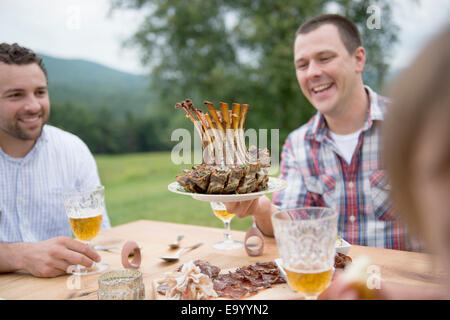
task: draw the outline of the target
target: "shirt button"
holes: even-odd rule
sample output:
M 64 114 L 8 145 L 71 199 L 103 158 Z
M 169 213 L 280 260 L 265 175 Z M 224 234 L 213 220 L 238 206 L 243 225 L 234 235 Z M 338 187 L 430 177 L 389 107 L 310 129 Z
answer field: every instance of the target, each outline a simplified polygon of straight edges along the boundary
M 356 219 L 357 218 L 353 215 L 352 214 L 349 218 L 349 221 L 352 223 L 354 223 Z
M 349 182 L 348 185 L 349 188 L 353 188 L 354 187 L 354 183 L 353 182 Z

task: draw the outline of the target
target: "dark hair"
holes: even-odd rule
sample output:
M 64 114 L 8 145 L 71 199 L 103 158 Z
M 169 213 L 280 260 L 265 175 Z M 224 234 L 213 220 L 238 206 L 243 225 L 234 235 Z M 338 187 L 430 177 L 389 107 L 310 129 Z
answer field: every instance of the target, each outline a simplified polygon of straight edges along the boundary
M 33 51 L 27 48 L 20 46 L 15 42 L 11 45 L 7 43 L 0 43 L 0 62 L 8 64 L 25 65 L 34 63 L 38 64 L 41 69 L 44 73 L 47 79 L 47 71 L 43 63 L 42 58 L 38 57 Z
M 323 25 L 327 24 L 331 24 L 337 27 L 341 40 L 349 53 L 352 54 L 358 47 L 362 46 L 362 40 L 361 35 L 357 27 L 354 22 L 347 18 L 336 14 L 324 14 L 319 16 L 312 18 L 308 20 L 300 26 L 296 32 L 295 36 L 308 33 L 318 28 Z

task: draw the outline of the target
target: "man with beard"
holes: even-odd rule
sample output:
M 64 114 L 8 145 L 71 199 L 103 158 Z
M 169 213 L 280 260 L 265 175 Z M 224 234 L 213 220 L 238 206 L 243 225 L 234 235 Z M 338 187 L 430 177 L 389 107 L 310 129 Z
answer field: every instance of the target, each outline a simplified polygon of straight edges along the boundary
M 0 48 L 0 272 L 13 272 L 17 270 L 25 270 L 36 276 L 49 277 L 65 274 L 70 266 L 79 264 L 90 268 L 94 261 L 99 262 L 100 256 L 89 246 L 71 238 L 71 228 L 61 197 L 61 191 L 96 187 L 101 185 L 95 161 L 87 146 L 77 137 L 60 129 L 46 124 L 50 111 L 50 104 L 47 83 L 47 74 L 41 59 L 30 50 L 15 44 L 1 43 Z M 102 228 L 109 228 L 110 224 L 107 214 L 103 215 Z

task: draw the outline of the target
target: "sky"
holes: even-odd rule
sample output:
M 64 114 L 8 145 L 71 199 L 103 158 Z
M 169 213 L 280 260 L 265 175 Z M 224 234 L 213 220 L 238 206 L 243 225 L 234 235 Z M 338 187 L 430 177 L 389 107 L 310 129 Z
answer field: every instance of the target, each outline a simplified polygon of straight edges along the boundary
M 0 42 L 18 43 L 40 53 L 60 58 L 83 59 L 93 61 L 119 70 L 137 74 L 145 74 L 150 71 L 140 64 L 139 54 L 136 48 L 122 46 L 123 41 L 132 36 L 143 19 L 143 13 L 132 10 L 117 10 L 109 15 L 109 0 L 0 0 Z M 394 0 L 394 19 L 400 27 L 399 42 L 393 49 L 391 64 L 391 70 L 404 69 L 426 42 L 431 37 L 446 24 L 450 22 L 450 1 L 446 0 Z M 381 23 L 384 14 L 380 11 Z

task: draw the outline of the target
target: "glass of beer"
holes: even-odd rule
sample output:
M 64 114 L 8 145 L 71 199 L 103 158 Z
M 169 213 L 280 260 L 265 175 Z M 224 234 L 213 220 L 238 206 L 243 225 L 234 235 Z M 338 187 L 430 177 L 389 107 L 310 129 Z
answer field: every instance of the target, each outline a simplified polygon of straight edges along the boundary
M 224 223 L 225 233 L 224 231 L 225 239 L 226 240 L 213 244 L 213 248 L 220 250 L 230 250 L 239 249 L 243 247 L 243 243 L 232 239 L 230 223 L 235 214 L 227 212 L 226 206 L 221 202 L 210 202 L 213 211 L 216 217 L 220 219 Z
M 100 186 L 96 188 L 78 191 L 68 191 L 63 193 L 64 204 L 70 223 L 72 231 L 75 237 L 90 246 L 90 241 L 97 236 L 101 229 L 103 215 L 105 211 L 104 202 L 104 186 Z M 76 275 L 86 275 L 101 272 L 107 269 L 109 265 L 105 263 L 95 263 L 89 268 L 79 265 L 67 272 Z
M 318 207 L 305 207 L 279 211 L 272 215 L 272 222 L 274 230 L 274 234 L 284 270 L 287 276 L 288 283 L 292 289 L 303 294 L 306 299 L 316 299 L 321 292 L 326 289 L 332 278 L 334 270 L 335 253 L 335 243 L 337 235 L 337 222 L 338 214 L 333 209 Z

